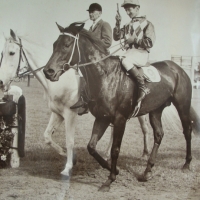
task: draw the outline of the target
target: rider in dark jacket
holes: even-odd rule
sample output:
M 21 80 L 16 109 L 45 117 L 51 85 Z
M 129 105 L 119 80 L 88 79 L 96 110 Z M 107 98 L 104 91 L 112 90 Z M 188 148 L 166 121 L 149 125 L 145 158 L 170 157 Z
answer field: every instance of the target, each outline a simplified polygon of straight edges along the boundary
M 101 19 L 102 9 L 101 5 L 97 4 L 98 3 L 95 3 L 91 4 L 88 10 L 90 18 L 93 22 L 93 24 L 90 28 L 89 31 L 94 33 L 103 43 L 107 49 L 111 46 L 112 42 L 112 31 L 111 27 L 108 22 L 106 22 Z M 88 113 L 87 98 L 84 98 L 85 95 L 84 94 L 85 86 L 86 84 L 84 79 L 81 75 L 80 80 L 80 97 L 77 103 L 71 107 L 69 108 L 73 109 L 77 108 L 82 107 L 82 108 L 78 114 L 80 115 Z

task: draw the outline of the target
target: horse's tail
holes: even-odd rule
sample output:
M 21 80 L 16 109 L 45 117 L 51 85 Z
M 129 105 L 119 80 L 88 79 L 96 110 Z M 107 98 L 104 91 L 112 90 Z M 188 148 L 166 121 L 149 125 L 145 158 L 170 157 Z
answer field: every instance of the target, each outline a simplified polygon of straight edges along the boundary
M 193 131 L 195 135 L 199 135 L 200 137 L 200 118 L 197 114 L 197 111 L 196 113 L 194 109 L 191 105 L 190 112 L 190 118 L 192 122 L 192 125 Z

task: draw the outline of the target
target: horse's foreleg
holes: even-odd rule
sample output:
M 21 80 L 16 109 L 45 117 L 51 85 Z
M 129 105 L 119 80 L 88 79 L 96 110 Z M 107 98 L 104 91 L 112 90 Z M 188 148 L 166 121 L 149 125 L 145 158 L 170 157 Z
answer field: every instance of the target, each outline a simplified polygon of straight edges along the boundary
M 65 129 L 66 139 L 67 157 L 67 162 L 65 166 L 65 169 L 60 173 L 63 175 L 68 177 L 70 176 L 70 172 L 73 166 L 74 152 L 73 153 L 74 145 L 74 140 L 75 128 L 75 124 L 77 113 L 69 109 L 65 109 L 64 111 Z
M 148 122 L 146 116 L 147 115 L 142 115 L 144 116 L 139 116 L 138 119 L 143 133 L 143 137 L 144 145 L 143 153 L 142 157 L 146 159 L 147 159 L 149 154 L 148 147 L 148 132 L 149 134 Z M 112 144 L 113 140 L 113 127 L 111 127 L 111 134 L 109 143 L 106 150 L 105 151 L 104 155 L 105 155 L 104 159 L 107 160 L 109 160 L 111 155 L 110 154 Z
M 148 124 L 147 120 L 146 115 L 142 115 L 144 116 L 139 116 L 138 119 L 140 123 L 141 128 L 143 133 L 144 146 L 143 153 L 142 157 L 146 159 L 147 159 L 149 154 L 148 147 L 148 135 L 149 131 L 148 127 L 147 123 Z
M 111 128 L 110 139 L 107 147 L 104 153 L 105 156 L 104 157 L 105 160 L 110 160 L 111 158 L 111 154 L 110 154 L 113 141 L 113 128 L 111 125 Z
M 96 119 L 93 126 L 92 135 L 87 147 L 88 151 L 97 161 L 102 167 L 107 169 L 110 170 L 111 170 L 110 166 L 106 160 L 100 156 L 96 150 L 96 147 L 97 143 L 101 138 L 107 128 L 109 124 L 109 122 L 108 120 L 104 118 L 99 118 L 101 119 L 96 118 Z
M 162 140 L 164 134 L 162 126 L 161 119 L 162 112 L 164 108 L 164 106 L 156 110 L 151 112 L 149 115 L 150 121 L 150 123 L 153 129 L 154 135 L 154 145 L 152 151 L 148 160 L 146 169 L 143 176 L 141 177 L 139 177 L 139 181 L 146 181 L 152 178 L 152 172 L 151 170 L 155 163 L 157 152 Z
M 51 114 L 49 122 L 46 129 L 44 133 L 45 143 L 49 145 L 57 151 L 59 155 L 66 156 L 66 153 L 64 149 L 57 144 L 52 140 L 52 135 L 54 132 L 60 125 L 63 121 L 63 120 L 62 116 L 61 116 L 57 114 L 52 112 L 52 114 Z
M 113 140 L 113 142 L 111 152 L 111 170 L 110 175 L 105 183 L 101 186 L 100 191 L 109 191 L 111 183 L 116 180 L 116 175 L 118 175 L 119 171 L 117 168 L 117 162 L 120 150 L 122 140 L 125 128 L 126 123 L 126 119 L 121 115 L 118 114 L 114 122 Z

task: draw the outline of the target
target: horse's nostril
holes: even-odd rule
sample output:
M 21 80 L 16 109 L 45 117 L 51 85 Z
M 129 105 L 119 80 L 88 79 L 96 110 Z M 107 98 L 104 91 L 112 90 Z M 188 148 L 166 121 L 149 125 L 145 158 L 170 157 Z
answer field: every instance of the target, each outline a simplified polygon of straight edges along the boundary
M 3 85 L 3 81 L 1 79 L 0 81 L 0 85 Z
M 47 78 L 53 75 L 54 75 L 55 71 L 53 69 L 49 69 L 45 70 L 45 68 L 43 71 L 46 77 Z
M 54 74 L 54 70 L 53 69 L 49 69 L 48 68 L 47 73 L 50 75 Z

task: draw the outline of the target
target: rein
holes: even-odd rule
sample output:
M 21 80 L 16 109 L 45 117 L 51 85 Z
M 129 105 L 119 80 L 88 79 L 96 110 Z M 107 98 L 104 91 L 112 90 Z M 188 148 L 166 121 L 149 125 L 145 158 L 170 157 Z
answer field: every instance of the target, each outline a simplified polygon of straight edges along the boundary
M 17 70 L 16 71 L 16 75 L 18 78 L 20 68 L 20 64 L 22 59 L 22 50 L 23 52 L 22 45 L 20 37 L 19 39 L 20 43 L 15 43 L 19 45 L 20 49 L 19 61 Z
M 113 47 L 117 46 L 117 45 L 121 45 L 120 48 L 119 48 L 110 54 L 102 58 L 101 59 L 94 62 L 90 62 L 82 64 L 78 64 L 81 62 L 81 58 L 79 44 L 78 42 L 79 38 L 79 34 L 78 34 L 75 36 L 69 33 L 64 33 L 62 34 L 67 35 L 74 38 L 74 43 L 72 51 L 70 58 L 68 62 L 63 64 L 63 68 L 62 67 L 61 71 L 68 71 L 64 69 L 64 66 L 67 65 L 68 65 L 70 69 L 71 68 L 77 71 L 78 71 L 79 66 L 80 67 L 87 66 L 89 65 L 98 63 L 108 58 L 117 52 L 122 49 L 123 51 L 122 43 L 120 40 L 120 44 L 118 44 L 114 46 Z M 79 59 L 78 63 L 73 66 L 70 66 L 70 63 L 73 57 L 75 49 L 75 45 L 77 45 L 79 55 Z
M 123 49 L 121 45 L 122 42 L 120 40 L 120 43 L 115 45 L 111 47 L 110 48 L 110 49 L 116 46 L 120 45 L 120 48 L 119 48 L 110 54 L 102 58 L 101 59 L 94 62 L 90 62 L 82 64 L 78 64 L 81 62 L 81 57 L 80 50 L 78 42 L 79 38 L 79 36 L 78 34 L 75 36 L 69 33 L 64 33 L 62 34 L 67 35 L 75 39 L 74 42 L 72 52 L 70 57 L 68 61 L 69 62 L 67 62 L 63 64 L 63 69 L 60 69 L 65 72 L 66 70 L 64 69 L 65 65 L 68 65 L 70 69 L 71 68 L 77 71 L 79 67 L 87 66 L 89 65 L 98 63 L 108 58 L 120 50 Z M 26 55 L 23 49 L 22 43 L 20 38 L 20 43 L 14 42 L 20 46 L 20 58 L 16 74 L 16 77 L 23 78 L 21 77 L 27 76 L 32 73 L 35 72 L 39 71 L 45 67 L 46 66 L 43 66 L 35 70 L 30 71 L 26 71 L 20 74 L 19 75 L 20 64 L 22 57 L 21 55 L 23 54 L 24 58 L 25 58 L 29 68 L 30 68 L 30 64 L 29 63 Z M 73 57 L 75 49 L 75 45 L 77 45 L 78 52 L 79 56 L 79 60 L 78 63 L 73 66 L 70 66 L 70 63 Z M 3 58 L 3 53 L 1 53 L 1 63 Z

